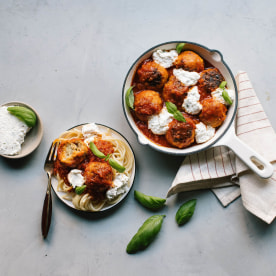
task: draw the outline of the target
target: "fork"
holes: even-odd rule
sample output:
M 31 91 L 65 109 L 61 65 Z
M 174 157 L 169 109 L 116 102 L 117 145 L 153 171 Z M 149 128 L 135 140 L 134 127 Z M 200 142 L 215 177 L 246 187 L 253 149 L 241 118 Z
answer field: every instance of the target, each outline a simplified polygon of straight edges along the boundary
M 51 179 L 54 169 L 54 162 L 56 159 L 57 148 L 58 146 L 56 142 L 55 143 L 53 142 L 47 155 L 44 166 L 44 169 L 47 174 L 48 178 L 48 183 L 42 211 L 42 219 L 41 224 L 42 234 L 45 240 L 46 236 L 47 237 L 51 222 L 52 212 L 52 206 L 51 185 Z

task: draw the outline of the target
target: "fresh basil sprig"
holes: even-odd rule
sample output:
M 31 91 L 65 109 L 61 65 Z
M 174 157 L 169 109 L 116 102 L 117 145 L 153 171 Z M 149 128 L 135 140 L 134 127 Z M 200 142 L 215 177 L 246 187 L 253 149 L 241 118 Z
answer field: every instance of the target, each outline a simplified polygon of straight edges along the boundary
M 230 106 L 232 103 L 232 101 L 228 93 L 225 89 L 227 83 L 226 81 L 222 81 L 220 85 L 219 84 L 219 88 L 223 90 L 222 92 L 222 96 L 226 103 L 227 102 Z
M 21 106 L 11 106 L 7 108 L 8 111 L 22 121 L 26 123 L 28 127 L 32 127 L 35 126 L 37 119 L 36 115 L 31 109 Z
M 94 143 L 92 142 L 91 141 L 89 145 L 91 150 L 94 155 L 102 159 L 105 159 L 109 163 L 111 167 L 117 170 L 118 172 L 123 173 L 125 171 L 125 167 L 121 165 L 115 160 L 112 158 L 110 158 L 110 155 L 106 155 L 100 151 L 98 149 Z
M 169 113 L 173 114 L 174 118 L 179 121 L 182 122 L 186 122 L 186 120 L 181 112 L 177 109 L 176 105 L 171 102 L 165 102 L 167 109 Z
M 185 45 L 185 43 L 178 43 L 176 47 L 176 50 L 179 55 L 182 51 Z
M 136 253 L 137 251 L 142 250 L 149 246 L 149 245 L 155 238 L 159 232 L 161 228 L 165 215 L 154 215 L 150 217 L 149 217 L 138 230 L 136 234 L 133 237 L 127 246 L 126 251 L 130 254 Z
M 125 97 L 126 103 L 129 108 L 134 109 L 134 98 L 133 87 L 135 86 L 131 86 L 127 91 Z
M 163 207 L 166 201 L 167 200 L 162 198 L 146 195 L 136 190 L 134 192 L 134 196 L 137 201 L 142 205 L 147 208 L 154 211 L 159 209 Z
M 76 194 L 81 195 L 84 191 L 86 187 L 86 185 L 81 185 L 83 186 L 79 186 L 75 187 L 75 190 Z
M 176 214 L 175 218 L 178 225 L 182 225 L 189 221 L 190 219 L 193 215 L 195 209 L 196 203 L 196 199 L 193 199 L 186 202 L 180 206 Z

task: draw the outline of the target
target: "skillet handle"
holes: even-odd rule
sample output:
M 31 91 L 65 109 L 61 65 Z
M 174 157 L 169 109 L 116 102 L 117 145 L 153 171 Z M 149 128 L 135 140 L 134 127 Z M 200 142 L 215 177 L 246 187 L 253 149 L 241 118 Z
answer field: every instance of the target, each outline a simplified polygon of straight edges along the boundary
M 222 145 L 226 146 L 233 150 L 238 157 L 252 170 L 258 175 L 262 178 L 269 178 L 272 176 L 274 169 L 271 163 L 269 162 L 254 150 L 248 146 L 241 140 L 238 138 L 232 128 L 232 134 L 230 129 L 229 128 L 230 133 L 228 133 L 220 140 L 218 142 L 215 146 Z

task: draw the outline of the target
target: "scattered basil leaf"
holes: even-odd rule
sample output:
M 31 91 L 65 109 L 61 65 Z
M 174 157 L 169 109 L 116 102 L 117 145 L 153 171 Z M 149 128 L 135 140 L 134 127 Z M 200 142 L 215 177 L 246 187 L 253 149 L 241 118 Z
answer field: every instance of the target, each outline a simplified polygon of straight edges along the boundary
M 76 194 L 81 195 L 84 191 L 86 187 L 86 185 L 81 185 L 83 186 L 79 186 L 75 187 L 75 190 Z
M 169 113 L 173 114 L 174 118 L 179 121 L 183 122 L 187 122 L 186 121 L 182 113 L 178 110 L 176 105 L 171 102 L 165 102 L 165 104 Z
M 134 192 L 134 196 L 135 198 L 140 204 L 149 209 L 155 211 L 163 207 L 166 201 L 167 200 L 162 198 L 146 195 L 140 192 L 135 190 Z
M 223 99 L 224 97 L 225 102 L 227 102 L 230 106 L 232 103 L 232 101 L 227 91 L 225 90 L 223 90 L 222 95 Z
M 132 86 L 127 90 L 125 98 L 127 106 L 132 109 L 134 109 L 134 98 L 133 87 L 135 86 Z
M 28 108 L 21 106 L 11 106 L 6 109 L 11 113 L 11 114 L 15 116 L 22 121 L 26 123 L 28 127 L 32 127 L 35 126 L 37 119 L 37 118 L 34 112 Z
M 121 165 L 116 161 L 114 159 L 110 158 L 110 154 L 106 155 L 100 151 L 98 149 L 94 143 L 92 142 L 90 142 L 90 148 L 93 154 L 98 157 L 105 160 L 106 161 L 108 161 L 112 168 L 116 169 L 118 172 L 123 173 L 125 171 L 125 167 Z
M 118 172 L 123 173 L 125 171 L 125 167 L 119 164 L 118 162 L 111 158 L 109 158 L 108 161 L 111 166 L 112 167 L 118 171 Z
M 179 55 L 182 51 L 185 45 L 185 43 L 178 43 L 176 47 L 176 50 Z
M 196 199 L 193 199 L 186 202 L 180 206 L 176 214 L 175 218 L 178 225 L 182 225 L 189 221 L 190 219 L 193 215 L 195 209 L 196 203 Z
M 90 142 L 90 148 L 93 154 L 98 157 L 102 159 L 106 157 L 101 151 L 99 151 L 95 144 L 92 142 Z
M 126 250 L 128 254 L 132 254 L 138 252 L 136 251 L 142 250 L 149 246 L 149 245 L 155 238 L 159 232 L 161 228 L 165 215 L 154 215 L 150 217 L 149 217 L 138 230 L 131 240 L 128 244 Z
M 177 110 L 177 109 L 176 105 L 171 102 L 165 102 L 166 107 L 169 113 L 174 114 Z
M 226 86 L 227 82 L 226 81 L 222 81 L 219 86 L 219 88 L 224 89 Z

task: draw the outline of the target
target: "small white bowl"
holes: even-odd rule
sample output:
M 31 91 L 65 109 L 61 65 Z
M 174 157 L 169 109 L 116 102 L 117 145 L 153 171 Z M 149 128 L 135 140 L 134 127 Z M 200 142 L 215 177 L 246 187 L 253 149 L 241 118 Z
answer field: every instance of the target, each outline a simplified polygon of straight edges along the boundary
M 14 155 L 0 155 L 6 158 L 13 159 L 18 159 L 26 156 L 33 152 L 40 144 L 41 141 L 43 136 L 43 127 L 42 122 L 37 112 L 30 106 L 24 103 L 20 102 L 10 102 L 8 103 L 3 104 L 0 106 L 22 106 L 30 109 L 36 114 L 37 120 L 36 125 L 33 127 L 31 129 L 26 135 L 23 143 L 21 146 L 21 150 L 18 154 Z

